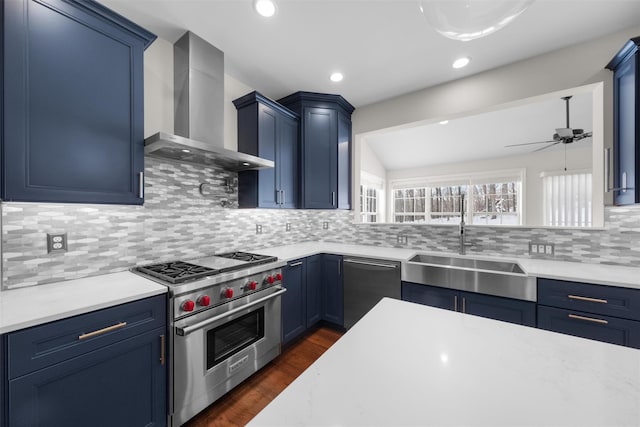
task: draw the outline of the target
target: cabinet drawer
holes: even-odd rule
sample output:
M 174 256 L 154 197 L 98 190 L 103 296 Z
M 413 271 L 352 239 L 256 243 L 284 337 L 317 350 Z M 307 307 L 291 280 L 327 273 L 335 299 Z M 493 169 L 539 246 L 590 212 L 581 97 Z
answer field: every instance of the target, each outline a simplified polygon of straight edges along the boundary
M 640 322 L 636 321 L 592 314 L 583 312 L 543 306 L 538 306 L 538 328 L 609 343 L 621 345 L 629 347 L 640 348 Z
M 22 330 L 8 335 L 8 377 L 12 379 L 25 374 L 86 353 L 113 343 L 166 325 L 166 297 L 161 295 L 65 319 Z
M 538 279 L 538 304 L 564 308 L 602 315 L 613 316 L 627 319 L 640 320 L 640 290 L 625 288 L 548 279 Z

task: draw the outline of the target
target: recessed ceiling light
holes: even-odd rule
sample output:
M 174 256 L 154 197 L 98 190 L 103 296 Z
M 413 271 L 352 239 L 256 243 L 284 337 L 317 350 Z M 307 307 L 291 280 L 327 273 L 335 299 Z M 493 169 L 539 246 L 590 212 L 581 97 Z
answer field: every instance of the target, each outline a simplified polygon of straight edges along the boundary
M 186 149 L 182 149 L 181 151 L 185 153 L 190 153 L 190 150 Z
M 261 16 L 266 17 L 271 17 L 275 14 L 276 10 L 275 3 L 271 0 L 254 0 L 254 8 Z
M 468 57 L 463 57 L 458 59 L 453 62 L 452 67 L 456 69 L 462 68 L 468 65 L 470 61 L 470 58 Z
M 242 165 L 245 166 L 250 166 L 250 163 L 246 162 L 243 162 Z
M 330 80 L 334 82 L 339 82 L 343 80 L 343 74 L 338 72 L 334 72 L 336 73 L 332 73 L 330 77 Z
M 444 121 L 440 121 L 439 124 L 444 125 L 445 125 L 450 121 L 446 120 L 442 120 Z

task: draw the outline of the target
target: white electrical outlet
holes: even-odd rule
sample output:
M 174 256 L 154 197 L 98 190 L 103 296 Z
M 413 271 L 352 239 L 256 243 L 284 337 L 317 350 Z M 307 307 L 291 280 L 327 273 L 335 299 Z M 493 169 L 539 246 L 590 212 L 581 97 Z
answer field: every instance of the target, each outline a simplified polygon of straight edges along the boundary
M 47 233 L 47 249 L 48 253 L 65 252 L 68 250 L 67 241 L 67 233 Z

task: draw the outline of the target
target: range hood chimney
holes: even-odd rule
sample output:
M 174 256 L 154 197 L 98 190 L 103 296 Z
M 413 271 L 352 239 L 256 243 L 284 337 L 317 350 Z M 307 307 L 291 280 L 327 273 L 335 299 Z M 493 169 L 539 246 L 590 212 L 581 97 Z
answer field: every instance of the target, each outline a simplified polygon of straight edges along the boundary
M 234 171 L 270 168 L 274 167 L 273 161 L 224 148 L 224 53 L 191 32 L 186 32 L 174 45 L 174 135 L 163 132 L 159 132 L 145 139 L 145 155 L 210 166 L 215 166 Z

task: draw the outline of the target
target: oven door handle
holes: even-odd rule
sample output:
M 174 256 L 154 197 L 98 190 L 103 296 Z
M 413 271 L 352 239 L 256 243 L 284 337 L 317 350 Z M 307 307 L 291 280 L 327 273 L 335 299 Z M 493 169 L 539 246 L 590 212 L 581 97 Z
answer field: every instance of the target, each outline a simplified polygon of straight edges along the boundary
M 191 325 L 189 325 L 183 328 L 176 327 L 176 333 L 180 336 L 185 336 L 191 333 L 236 313 L 264 302 L 273 298 L 277 297 L 286 292 L 286 288 L 277 288 L 279 290 L 269 295 L 236 308 L 230 310 L 224 313 Z

